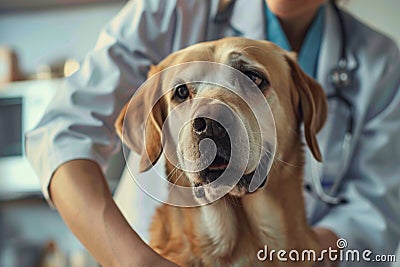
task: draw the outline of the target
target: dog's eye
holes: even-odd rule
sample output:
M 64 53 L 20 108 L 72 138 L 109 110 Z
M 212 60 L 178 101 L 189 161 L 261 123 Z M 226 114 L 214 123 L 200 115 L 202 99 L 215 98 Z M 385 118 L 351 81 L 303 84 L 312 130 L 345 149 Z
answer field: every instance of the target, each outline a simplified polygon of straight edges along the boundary
M 263 77 L 256 73 L 251 71 L 248 71 L 244 73 L 259 87 L 263 85 L 264 81 L 265 81 Z
M 179 99 L 184 100 L 188 98 L 189 94 L 189 90 L 185 84 L 180 84 L 182 85 L 178 85 L 175 89 L 175 94 Z

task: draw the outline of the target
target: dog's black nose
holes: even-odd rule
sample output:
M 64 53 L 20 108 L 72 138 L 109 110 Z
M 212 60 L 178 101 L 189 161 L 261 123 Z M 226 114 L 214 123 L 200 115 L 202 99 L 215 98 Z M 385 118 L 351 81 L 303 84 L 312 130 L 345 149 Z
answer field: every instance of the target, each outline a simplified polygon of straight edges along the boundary
M 193 120 L 192 125 L 194 133 L 197 135 L 204 137 L 224 137 L 228 134 L 227 133 L 223 126 L 218 122 L 212 119 L 202 117 L 198 117 L 194 119 Z
M 200 117 L 193 119 L 193 129 L 196 134 L 200 134 L 206 131 L 207 130 L 207 126 L 205 118 Z

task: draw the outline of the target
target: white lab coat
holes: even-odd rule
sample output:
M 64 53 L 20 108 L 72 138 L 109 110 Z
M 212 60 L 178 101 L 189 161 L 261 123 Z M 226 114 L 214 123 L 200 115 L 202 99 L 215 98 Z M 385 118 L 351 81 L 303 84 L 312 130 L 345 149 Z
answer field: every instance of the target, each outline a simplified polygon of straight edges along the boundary
M 124 8 L 102 31 L 95 48 L 86 57 L 79 71 L 65 82 L 38 126 L 26 135 L 26 146 L 27 156 L 41 179 L 44 196 L 48 198 L 48 184 L 55 169 L 61 164 L 72 159 L 83 158 L 95 160 L 106 168 L 108 159 L 121 145 L 115 134 L 113 124 L 119 111 L 144 80 L 151 64 L 155 64 L 171 52 L 201 41 L 236 35 L 257 39 L 265 39 L 265 20 L 262 0 L 236 0 L 222 12 L 218 12 L 218 0 L 199 1 L 193 0 L 136 0 L 128 3 Z M 308 219 L 311 224 L 329 227 L 341 237 L 346 238 L 350 248 L 369 249 L 378 254 L 393 254 L 398 243 L 400 232 L 400 202 L 399 198 L 400 176 L 400 139 L 398 135 L 400 128 L 400 57 L 398 49 L 391 40 L 361 23 L 346 13 L 344 17 L 348 43 L 346 49 L 350 69 L 354 76 L 353 86 L 343 92 L 352 102 L 355 112 L 354 136 L 350 149 L 350 160 L 339 168 L 345 168 L 345 175 L 336 193 L 347 198 L 349 204 L 330 207 L 315 201 L 306 193 Z M 348 117 L 346 110 L 338 104 L 332 103 L 330 107 L 329 120 L 319 138 L 325 159 L 323 179 L 329 181 L 341 157 L 340 150 Z M 334 91 L 328 80 L 329 71 L 338 63 L 341 40 L 337 18 L 329 5 L 326 10 L 325 29 L 320 51 L 317 77 L 328 95 Z M 147 225 L 154 205 L 141 202 L 136 206 L 132 202 L 128 209 L 135 210 L 134 221 Z M 343 266 L 368 266 L 364 263 L 345 263 Z M 306 167 L 306 182 L 309 178 L 309 168 Z M 144 234 L 145 229 L 136 229 Z M 143 220 L 142 214 L 147 214 Z

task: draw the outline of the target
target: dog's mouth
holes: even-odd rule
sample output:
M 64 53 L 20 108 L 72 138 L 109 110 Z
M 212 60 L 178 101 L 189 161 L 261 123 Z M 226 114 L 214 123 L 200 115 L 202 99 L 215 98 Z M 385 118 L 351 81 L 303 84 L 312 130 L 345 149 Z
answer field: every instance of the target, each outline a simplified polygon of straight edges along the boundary
M 242 192 L 240 195 L 254 192 L 265 185 L 266 181 L 266 177 L 264 177 L 258 187 L 250 190 L 250 184 L 253 178 L 257 176 L 256 170 L 246 174 L 243 174 L 238 181 L 237 173 L 239 173 L 235 170 L 235 166 L 229 166 L 230 161 L 223 156 L 217 155 L 216 156 L 213 161 L 208 167 L 203 170 L 198 172 L 197 175 L 200 181 L 195 183 L 195 192 L 197 192 L 196 189 L 203 185 L 206 185 L 216 181 L 216 187 L 221 186 L 230 186 L 234 189 L 229 193 L 236 196 L 238 196 L 237 191 Z M 227 172 L 227 174 L 224 178 L 217 181 L 218 178 L 222 177 L 225 172 Z
M 228 167 L 229 163 L 229 160 L 220 155 L 216 155 L 216 156 L 211 164 L 205 169 L 201 171 L 200 170 L 199 176 L 205 179 L 206 182 L 210 182 L 213 181 L 222 175 Z

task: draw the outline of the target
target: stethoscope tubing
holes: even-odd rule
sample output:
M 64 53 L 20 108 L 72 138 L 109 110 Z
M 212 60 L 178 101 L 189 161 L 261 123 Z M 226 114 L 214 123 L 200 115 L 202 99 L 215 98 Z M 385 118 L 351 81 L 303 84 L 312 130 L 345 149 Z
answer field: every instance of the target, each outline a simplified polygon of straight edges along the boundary
M 314 190 L 314 196 L 321 201 L 329 205 L 337 205 L 347 203 L 347 199 L 339 196 L 335 196 L 344 177 L 347 168 L 347 164 L 350 159 L 350 149 L 353 136 L 354 118 L 354 112 L 352 104 L 342 93 L 342 89 L 349 86 L 351 83 L 351 77 L 347 65 L 346 48 L 347 42 L 344 21 L 341 12 L 334 1 L 332 0 L 330 2 L 335 12 L 338 19 L 341 35 L 341 56 L 338 63 L 338 66 L 331 70 L 331 74 L 330 81 L 335 90 L 334 94 L 327 97 L 329 99 L 335 98 L 343 102 L 347 107 L 349 111 L 349 119 L 341 150 L 340 166 L 344 167 L 338 172 L 330 189 L 329 194 L 326 193 L 321 183 L 320 177 L 318 173 L 318 163 L 312 159 L 310 160 L 311 168 L 311 173 Z

